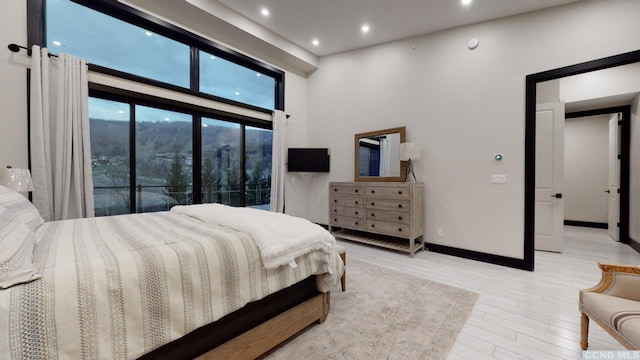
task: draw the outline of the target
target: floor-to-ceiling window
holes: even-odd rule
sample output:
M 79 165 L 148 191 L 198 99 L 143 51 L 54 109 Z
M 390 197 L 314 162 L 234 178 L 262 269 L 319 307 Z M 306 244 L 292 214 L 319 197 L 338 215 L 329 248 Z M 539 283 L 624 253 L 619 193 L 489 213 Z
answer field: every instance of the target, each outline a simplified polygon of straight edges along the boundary
M 130 157 L 130 122 L 131 114 L 129 104 L 117 101 L 108 100 L 91 97 L 89 101 L 89 116 L 91 133 L 91 149 L 95 210 L 96 216 L 104 216 L 130 213 L 131 208 Z
M 193 115 L 146 106 L 135 105 L 135 148 L 136 212 L 143 212 L 168 210 L 175 205 L 184 205 L 193 203 Z
M 104 215 L 165 210 L 179 204 L 219 202 L 232 205 L 269 208 L 272 133 L 270 122 L 247 115 L 243 109 L 264 114 L 283 107 L 283 72 L 136 10 L 120 3 L 83 0 L 36 0 L 37 6 L 30 5 L 29 15 L 30 29 L 30 43 L 48 47 L 51 53 L 66 52 L 87 59 L 90 70 L 143 85 L 167 89 L 197 99 L 188 104 L 165 95 L 147 94 L 114 87 L 90 86 L 89 113 L 91 130 L 93 175 L 96 215 Z M 204 106 L 198 98 L 227 105 L 223 109 Z M 43 28 L 42 34 L 32 30 Z

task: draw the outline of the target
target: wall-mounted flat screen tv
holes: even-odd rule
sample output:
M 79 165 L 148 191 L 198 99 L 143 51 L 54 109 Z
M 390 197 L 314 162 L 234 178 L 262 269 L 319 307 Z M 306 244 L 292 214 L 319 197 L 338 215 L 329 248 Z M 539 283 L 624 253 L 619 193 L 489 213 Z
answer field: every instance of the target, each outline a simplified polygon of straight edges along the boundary
M 287 168 L 289 172 L 330 172 L 330 152 L 328 148 L 288 148 L 288 164 Z

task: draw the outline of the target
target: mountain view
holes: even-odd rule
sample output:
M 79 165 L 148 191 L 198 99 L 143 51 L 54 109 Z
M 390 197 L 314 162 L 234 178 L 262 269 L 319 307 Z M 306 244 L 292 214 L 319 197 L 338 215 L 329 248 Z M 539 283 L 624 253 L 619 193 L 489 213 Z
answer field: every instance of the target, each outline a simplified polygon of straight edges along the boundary
M 193 202 L 193 131 L 191 122 L 171 121 L 136 122 L 135 134 L 136 138 L 136 212 L 167 210 L 177 204 L 188 204 Z M 129 187 L 130 181 L 129 138 L 130 129 L 128 121 L 107 120 L 90 118 L 93 176 L 96 216 L 130 213 L 131 196 Z M 202 202 L 216 202 L 241 206 L 241 160 L 242 152 L 240 148 L 241 125 L 217 121 L 206 122 L 203 118 L 202 137 Z M 272 131 L 247 126 L 245 132 L 245 201 L 247 206 L 257 206 L 269 203 L 270 191 Z

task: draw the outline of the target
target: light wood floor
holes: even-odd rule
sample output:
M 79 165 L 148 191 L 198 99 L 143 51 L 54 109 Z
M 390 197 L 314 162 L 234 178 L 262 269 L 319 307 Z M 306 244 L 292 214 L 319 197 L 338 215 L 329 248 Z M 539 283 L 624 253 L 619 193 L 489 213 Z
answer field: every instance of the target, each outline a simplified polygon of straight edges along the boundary
M 578 308 L 578 290 L 596 285 L 600 278 L 600 271 L 597 267 L 597 261 L 625 264 L 640 264 L 640 255 L 628 246 L 612 241 L 605 230 L 565 226 L 564 253 L 535 252 L 535 272 L 518 270 L 425 251 L 421 251 L 412 259 L 401 253 L 346 241 L 340 240 L 347 250 L 347 258 L 357 258 L 400 271 L 476 292 L 480 295 L 473 312 L 459 336 L 449 356 L 451 360 L 474 359 L 581 359 L 581 351 L 579 343 L 580 319 Z M 625 349 L 595 324 L 591 324 L 589 342 L 591 350 Z

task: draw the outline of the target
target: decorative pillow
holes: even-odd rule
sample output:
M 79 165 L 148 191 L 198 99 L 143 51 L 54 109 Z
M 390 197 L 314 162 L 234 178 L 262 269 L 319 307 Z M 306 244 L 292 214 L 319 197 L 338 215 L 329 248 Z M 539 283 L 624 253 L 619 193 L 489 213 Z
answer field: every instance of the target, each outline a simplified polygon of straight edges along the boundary
M 15 192 L 10 189 L 0 185 L 0 205 L 8 209 L 18 218 L 27 225 L 32 231 L 45 222 L 44 221 L 40 214 L 33 204 L 25 197 L 19 193 Z
M 6 289 L 14 285 L 25 283 L 40 278 L 33 264 L 33 252 L 35 241 L 35 237 L 32 231 L 9 210 L 0 205 L 0 289 Z

